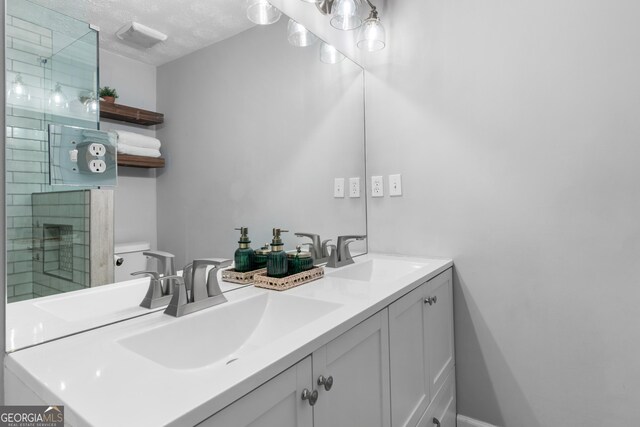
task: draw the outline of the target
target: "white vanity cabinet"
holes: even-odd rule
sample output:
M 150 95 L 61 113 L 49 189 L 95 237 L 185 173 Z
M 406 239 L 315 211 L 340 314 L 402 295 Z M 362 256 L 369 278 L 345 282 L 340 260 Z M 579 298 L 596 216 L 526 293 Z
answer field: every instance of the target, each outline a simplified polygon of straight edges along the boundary
M 281 427 L 293 426 L 304 427 L 351 427 L 355 426 L 388 427 L 390 423 L 388 318 L 387 309 L 384 309 L 317 350 L 303 360 L 203 422 L 198 425 L 210 427 L 242 426 Z M 308 396 L 305 400 L 301 399 L 305 390 Z
M 389 305 L 392 427 L 415 426 L 448 425 L 455 426 L 455 395 L 454 354 L 452 277 L 451 268 Z M 452 423 L 446 424 L 442 421 L 450 418 L 443 415 L 452 410 L 454 414 Z

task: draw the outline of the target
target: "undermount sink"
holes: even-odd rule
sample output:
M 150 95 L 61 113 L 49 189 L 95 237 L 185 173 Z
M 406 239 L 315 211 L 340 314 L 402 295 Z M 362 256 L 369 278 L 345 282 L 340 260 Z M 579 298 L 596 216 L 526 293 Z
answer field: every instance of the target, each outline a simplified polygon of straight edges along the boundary
M 327 276 L 351 280 L 369 282 L 385 282 L 399 279 L 427 265 L 426 264 L 402 260 L 384 259 L 372 259 L 347 266 L 328 273 Z
M 131 351 L 160 365 L 173 369 L 196 369 L 219 363 L 229 364 L 241 357 L 294 331 L 340 307 L 340 304 L 268 292 L 240 300 L 228 302 L 213 308 L 189 315 L 135 335 L 120 340 L 119 344 Z

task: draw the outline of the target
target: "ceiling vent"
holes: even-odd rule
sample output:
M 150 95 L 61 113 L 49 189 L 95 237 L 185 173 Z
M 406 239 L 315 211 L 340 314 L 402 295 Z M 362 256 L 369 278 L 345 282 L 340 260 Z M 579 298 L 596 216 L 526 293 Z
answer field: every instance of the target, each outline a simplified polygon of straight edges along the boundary
M 150 48 L 156 44 L 165 41 L 168 36 L 158 31 L 136 22 L 130 22 L 116 32 L 116 36 L 122 41 L 144 48 Z

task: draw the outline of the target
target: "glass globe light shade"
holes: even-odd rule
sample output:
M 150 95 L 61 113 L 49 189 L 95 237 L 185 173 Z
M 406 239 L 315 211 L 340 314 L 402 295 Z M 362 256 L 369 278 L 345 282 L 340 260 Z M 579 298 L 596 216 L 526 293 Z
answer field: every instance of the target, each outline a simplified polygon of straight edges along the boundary
M 272 24 L 278 21 L 282 14 L 277 8 L 272 5 L 266 0 L 247 0 L 247 18 L 252 22 L 259 25 L 267 25 Z
M 54 90 L 51 93 L 48 102 L 50 107 L 61 108 L 68 108 L 69 106 L 67 98 L 62 91 L 60 83 L 57 83 Z
M 24 83 L 20 74 L 17 74 L 15 80 L 11 83 L 10 88 L 7 94 L 9 99 L 12 100 L 24 101 L 25 100 L 29 101 L 31 97 L 28 89 Z
M 362 24 L 362 20 L 358 14 L 358 6 L 355 0 L 336 0 L 332 8 L 332 16 L 330 23 L 333 27 L 342 30 L 351 30 L 357 28 Z
M 99 101 L 92 95 L 92 97 L 88 99 L 84 102 L 85 111 L 88 113 L 93 114 L 97 114 L 99 109 Z
M 381 50 L 386 46 L 385 37 L 385 31 L 379 19 L 375 18 L 369 18 L 361 26 L 357 40 L 357 45 L 360 49 L 371 52 Z
M 310 3 L 315 4 L 320 3 L 320 0 L 300 0 L 307 3 Z
M 290 44 L 296 47 L 304 47 L 309 46 L 315 43 L 318 39 L 317 37 L 303 26 L 292 19 L 290 19 L 288 23 L 287 30 L 287 37 Z
M 341 53 L 333 46 L 322 41 L 320 48 L 320 61 L 327 64 L 335 64 L 340 62 L 344 60 L 345 56 Z

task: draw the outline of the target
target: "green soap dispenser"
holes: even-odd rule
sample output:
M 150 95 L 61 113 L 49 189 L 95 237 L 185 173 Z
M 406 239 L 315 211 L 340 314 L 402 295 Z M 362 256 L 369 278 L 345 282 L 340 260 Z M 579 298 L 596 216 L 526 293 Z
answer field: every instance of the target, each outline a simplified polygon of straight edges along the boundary
M 267 259 L 267 275 L 270 277 L 280 278 L 286 276 L 288 271 L 288 266 L 287 255 L 283 248 L 283 243 L 281 237 L 281 232 L 288 232 L 288 230 L 284 230 L 277 228 L 273 228 L 273 239 L 271 245 L 271 252 L 269 252 Z
M 239 246 L 234 255 L 235 269 L 238 272 L 247 272 L 254 269 L 255 259 L 255 254 L 253 249 L 249 245 L 251 242 L 248 237 L 248 228 L 246 227 L 235 228 L 242 233 L 238 242 Z

